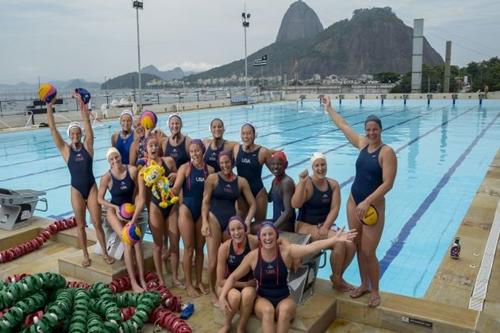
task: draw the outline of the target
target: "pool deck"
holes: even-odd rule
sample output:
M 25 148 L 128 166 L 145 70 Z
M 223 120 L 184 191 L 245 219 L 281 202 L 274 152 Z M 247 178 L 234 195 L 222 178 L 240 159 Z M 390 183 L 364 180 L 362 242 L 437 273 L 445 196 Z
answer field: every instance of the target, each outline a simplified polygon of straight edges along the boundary
M 494 221 L 500 219 L 500 149 L 491 163 L 486 175 L 462 222 L 457 234 L 461 240 L 462 249 L 460 259 L 453 260 L 445 256 L 424 298 L 418 299 L 382 292 L 382 305 L 375 309 L 369 309 L 366 305 L 368 296 L 354 300 L 347 295 L 333 291 L 328 281 L 320 280 L 316 281 L 314 295 L 298 307 L 297 316 L 291 327 L 291 332 L 452 332 L 496 332 L 500 323 L 500 248 L 496 251 L 483 309 L 479 311 L 469 309 L 469 302 L 483 258 L 486 242 Z M 118 262 L 110 266 L 103 263 L 100 257 L 93 255 L 93 263 L 90 269 L 83 269 L 79 264 L 81 252 L 76 245 L 76 233 L 74 228 L 60 233 L 43 245 L 41 249 L 9 263 L 0 264 L 0 279 L 16 273 L 31 273 L 47 271 L 60 272 L 70 279 L 109 282 L 112 276 L 123 273 L 123 263 Z M 190 299 L 183 290 L 173 288 L 172 293 L 181 297 L 186 302 L 193 302 L 196 309 L 195 313 L 188 321 L 194 332 L 213 332 L 219 330 L 221 317 L 218 310 L 212 307 L 208 296 Z M 32 238 L 51 221 L 40 218 L 35 218 L 30 226 L 11 232 L 0 230 L 0 250 L 4 249 Z M 248 331 L 253 332 L 260 332 L 260 324 L 254 316 L 250 321 Z M 89 244 L 95 243 L 95 235 L 89 230 Z M 147 325 L 143 332 L 153 332 L 153 325 Z M 147 260 L 150 264 L 150 250 L 145 249 Z M 167 273 L 167 285 L 171 276 Z

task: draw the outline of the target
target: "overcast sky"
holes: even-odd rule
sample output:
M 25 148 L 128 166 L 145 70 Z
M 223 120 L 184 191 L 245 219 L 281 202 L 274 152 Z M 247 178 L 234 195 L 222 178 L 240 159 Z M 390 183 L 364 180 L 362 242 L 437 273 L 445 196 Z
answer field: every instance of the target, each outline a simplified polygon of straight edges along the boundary
M 0 83 L 36 82 L 39 75 L 42 81 L 60 79 L 80 78 L 101 82 L 106 78 L 137 70 L 136 14 L 129 0 L 0 0 Z M 185 70 L 205 70 L 217 65 L 221 65 L 244 57 L 243 29 L 241 25 L 241 16 L 244 0 L 144 0 L 144 10 L 140 12 L 141 48 L 142 67 L 152 64 L 163 70 L 180 66 Z M 354 9 L 390 6 L 399 18 L 412 27 L 414 18 L 424 18 L 424 33 L 434 48 L 444 57 L 445 40 L 453 40 L 452 64 L 462 65 L 500 55 L 499 19 L 500 1 L 496 0 L 423 0 L 361 1 L 307 0 L 307 4 L 316 12 L 325 28 L 342 19 L 350 18 Z M 293 0 L 247 0 L 246 5 L 251 17 L 248 33 L 248 48 L 249 54 L 271 43 L 275 40 L 283 15 Z

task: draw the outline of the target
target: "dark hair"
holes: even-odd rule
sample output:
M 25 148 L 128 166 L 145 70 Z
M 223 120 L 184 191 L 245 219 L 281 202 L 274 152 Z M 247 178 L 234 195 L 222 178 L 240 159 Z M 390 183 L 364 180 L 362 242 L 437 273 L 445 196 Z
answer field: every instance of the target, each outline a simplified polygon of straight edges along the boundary
M 210 123 L 210 127 L 212 127 L 213 122 L 218 121 L 220 121 L 223 127 L 224 127 L 224 123 L 222 119 L 218 118 L 213 118 L 215 119 L 212 119 Z
M 236 220 L 240 222 L 243 226 L 245 232 L 247 232 L 247 226 L 246 224 L 240 216 L 235 215 L 235 216 L 230 217 L 228 221 L 229 221 L 227 227 L 226 226 L 226 231 L 229 235 L 230 231 L 229 230 L 229 225 L 231 221 Z
M 372 114 L 367 117 L 364 123 L 365 127 L 366 127 L 367 123 L 370 122 L 374 122 L 378 125 L 381 130 L 382 128 L 382 124 L 380 118 L 377 116 Z
M 249 126 L 252 130 L 254 135 L 256 134 L 256 130 L 254 125 L 248 122 L 244 123 L 241 127 L 242 130 L 244 128 L 242 127 Z
M 217 160 L 218 164 L 220 164 L 219 162 L 222 156 L 227 156 L 230 160 L 232 165 L 234 166 L 234 158 L 232 153 L 230 153 L 232 152 L 227 150 L 225 151 L 221 151 L 218 156 Z
M 202 154 L 204 154 L 206 149 L 204 143 L 203 144 L 202 140 L 198 139 L 192 139 L 190 143 L 190 145 L 193 144 L 195 144 L 199 146 L 202 152 Z

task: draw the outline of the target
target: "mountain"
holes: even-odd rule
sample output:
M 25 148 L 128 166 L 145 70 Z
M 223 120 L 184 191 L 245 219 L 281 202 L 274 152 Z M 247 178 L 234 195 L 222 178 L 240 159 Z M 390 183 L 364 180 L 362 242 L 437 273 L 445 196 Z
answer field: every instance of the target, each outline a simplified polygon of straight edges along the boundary
M 177 67 L 171 70 L 163 71 L 158 70 L 154 65 L 149 65 L 149 66 L 142 68 L 142 73 L 151 74 L 151 75 L 155 75 L 166 81 L 174 80 L 183 78 L 187 74 L 179 67 Z
M 108 80 L 101 85 L 100 89 L 134 89 L 138 87 L 138 72 L 131 72 Z M 161 81 L 161 77 L 152 74 L 142 73 L 141 75 L 142 87 L 146 87 L 147 83 L 154 81 Z
M 316 13 L 306 4 L 300 0 L 291 4 L 284 16 L 275 42 L 284 42 L 304 38 L 309 38 L 324 30 L 323 27 Z
M 87 81 L 82 79 L 73 79 L 65 81 L 59 80 L 50 80 L 46 81 L 53 84 L 57 89 L 61 91 L 70 90 L 81 87 L 84 87 L 91 90 L 95 89 L 99 89 L 101 83 Z M 16 84 L 0 84 L 0 92 L 29 92 L 38 91 L 39 83 L 34 83 L 20 82 Z
M 317 73 L 323 76 L 332 74 L 345 75 L 375 74 L 382 72 L 390 72 L 405 73 L 411 70 L 412 46 L 413 29 L 407 25 L 394 14 L 389 6 L 384 8 L 360 9 L 354 11 L 351 20 L 346 19 L 335 23 L 326 29 L 312 37 L 288 41 L 275 42 L 250 55 L 248 71 L 250 76 L 259 77 L 262 69 L 251 65 L 255 59 L 260 59 L 264 54 L 268 54 L 268 64 L 262 70 L 265 76 L 287 74 L 289 78 L 298 74 L 300 78 L 308 78 Z M 244 59 L 243 59 L 185 78 L 191 81 L 210 78 L 228 77 L 234 74 L 242 76 L 244 72 Z M 444 63 L 443 59 L 430 45 L 424 37 L 424 63 L 433 66 Z

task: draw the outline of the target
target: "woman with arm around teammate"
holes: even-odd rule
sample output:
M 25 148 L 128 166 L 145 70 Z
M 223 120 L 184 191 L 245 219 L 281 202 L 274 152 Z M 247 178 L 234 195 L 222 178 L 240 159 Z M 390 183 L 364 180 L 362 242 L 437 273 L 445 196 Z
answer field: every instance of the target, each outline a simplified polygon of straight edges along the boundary
M 176 171 L 175 163 L 173 159 L 169 157 L 160 157 L 160 151 L 161 147 L 158 139 L 154 134 L 147 137 L 146 148 L 147 164 L 140 171 L 138 177 L 138 192 L 135 203 L 136 208 L 131 223 L 137 223 L 139 215 L 146 206 L 148 210 L 148 220 L 153 240 L 153 259 L 156 271 L 160 281 L 160 285 L 165 286 L 163 275 L 162 250 L 163 250 L 165 229 L 168 224 L 168 219 L 174 205 L 170 205 L 164 208 L 160 207 L 160 200 L 152 194 L 151 188 L 147 187 L 144 180 L 143 172 L 147 166 L 154 162 L 163 167 L 165 177 Z
M 302 234 L 310 234 L 313 242 L 322 239 L 333 237 L 340 229 L 334 224 L 339 212 L 341 199 L 340 196 L 340 184 L 335 180 L 326 176 L 327 172 L 327 164 L 325 156 L 320 153 L 314 153 L 311 158 L 311 166 L 314 174 L 309 178 L 307 169 L 299 174 L 299 181 L 292 199 L 292 207 L 300 209 L 295 226 L 295 232 Z M 330 277 L 332 283 L 335 288 L 340 291 L 347 291 L 353 288 L 351 285 L 344 281 L 343 274 L 345 270 L 351 262 L 356 250 L 355 246 L 351 241 L 345 242 L 338 241 L 335 244 L 330 255 L 330 262 L 332 273 Z
M 174 186 L 172 190 L 175 195 L 179 195 L 182 188 L 182 202 L 179 207 L 179 217 L 178 222 L 181 236 L 184 244 L 183 267 L 187 292 L 190 297 L 197 297 L 208 292 L 202 284 L 202 277 L 204 257 L 203 249 L 205 242 L 205 238 L 201 233 L 201 209 L 205 182 L 208 176 L 214 172 L 213 168 L 205 164 L 203 157 L 205 147 L 202 141 L 198 139 L 194 139 L 190 142 L 189 149 L 189 153 L 191 157 L 191 161 L 182 165 L 178 171 Z M 192 284 L 191 275 L 192 260 L 195 252 L 195 265 L 196 283 L 194 287 Z
M 68 127 L 67 134 L 71 141 L 71 144 L 66 143 L 57 130 L 52 109 L 56 99 L 55 97 L 51 103 L 47 104 L 47 118 L 51 133 L 56 146 L 68 167 L 71 177 L 71 202 L 77 224 L 77 233 L 79 242 L 82 247 L 84 257 L 82 263 L 83 268 L 92 265 L 87 248 L 87 238 L 85 228 L 86 224 L 85 219 L 85 210 L 88 209 L 90 214 L 92 223 L 95 229 L 97 239 L 103 251 L 103 257 L 106 263 L 112 264 L 115 260 L 108 255 L 106 245 L 105 237 L 101 221 L 101 207 L 98 203 L 97 196 L 98 192 L 97 187 L 93 173 L 93 159 L 94 151 L 93 146 L 94 136 L 90 121 L 87 105 L 84 104 L 80 95 L 75 93 L 74 96 L 77 100 L 84 125 L 84 130 L 78 122 L 71 122 Z M 85 138 L 82 143 L 82 137 L 85 130 Z
M 288 332 L 290 323 L 295 317 L 296 304 L 289 291 L 288 282 L 288 270 L 294 261 L 318 252 L 323 249 L 334 247 L 337 241 L 348 241 L 355 237 L 357 231 L 353 230 L 346 232 L 340 231 L 335 236 L 305 245 L 297 245 L 286 242 L 278 242 L 279 232 L 271 221 L 262 223 L 258 234 L 259 242 L 258 248 L 250 252 L 243 260 L 236 270 L 228 277 L 220 294 L 219 303 L 222 309 L 232 310 L 228 297 L 229 292 L 238 280 L 252 271 L 257 283 L 257 297 L 254 308 L 254 312 L 261 321 L 263 333 Z
M 202 227 L 201 232 L 206 238 L 208 250 L 208 268 L 210 287 L 210 291 L 213 303 L 217 304 L 217 297 L 215 288 L 216 283 L 217 254 L 223 237 L 223 233 L 226 229 L 230 218 L 236 215 L 236 203 L 239 198 L 244 198 L 249 206 L 248 214 L 244 217 L 247 229 L 250 229 L 250 224 L 254 216 L 256 204 L 248 183 L 243 177 L 238 176 L 233 173 L 233 160 L 230 152 L 221 152 L 219 155 L 219 163 L 221 170 L 217 173 L 208 176 L 205 183 L 202 206 Z
M 123 226 L 126 221 L 121 217 L 120 210 L 121 205 L 127 203 L 134 204 L 137 188 L 137 169 L 133 166 L 122 164 L 120 152 L 116 148 L 112 147 L 107 151 L 106 158 L 110 165 L 110 170 L 104 174 L 101 178 L 98 194 L 98 203 L 107 208 L 106 213 L 107 220 L 110 225 L 118 236 L 121 235 Z M 124 254 L 125 264 L 134 292 L 143 292 L 146 288 L 146 283 L 144 279 L 144 262 L 141 241 L 133 245 L 124 244 Z M 108 189 L 112 197 L 110 201 L 105 200 L 105 194 Z M 139 275 L 139 283 L 137 282 L 135 264 L 137 264 Z M 135 261 L 134 259 L 134 251 L 135 253 Z
M 394 150 L 383 143 L 381 136 L 382 130 L 382 124 L 379 118 L 373 115 L 368 116 L 365 121 L 365 135 L 361 135 L 355 132 L 348 124 L 333 108 L 329 96 L 322 99 L 326 110 L 330 115 L 336 126 L 341 130 L 352 145 L 360 150 L 356 165 L 356 173 L 347 204 L 347 215 L 350 228 L 357 228 L 358 236 L 356 240 L 358 257 L 358 261 L 361 278 L 361 286 L 351 292 L 351 297 L 356 298 L 368 292 L 372 293 L 367 305 L 374 308 L 380 304 L 379 285 L 379 264 L 376 254 L 376 249 L 380 240 L 385 220 L 385 194 L 392 189 L 397 171 L 397 160 Z M 376 210 L 378 217 L 374 224 L 366 225 L 363 220 L 370 206 Z
M 229 221 L 227 232 L 230 238 L 221 245 L 218 252 L 217 275 L 218 292 L 223 288 L 227 278 L 240 264 L 245 256 L 258 246 L 258 241 L 256 236 L 248 234 L 245 222 L 239 216 L 232 216 Z M 230 310 L 226 308 L 222 308 L 225 318 L 225 322 L 219 333 L 230 332 L 232 319 L 239 310 L 240 316 L 238 324 L 237 332 L 246 332 L 246 327 L 248 319 L 252 312 L 256 295 L 255 287 L 256 283 L 252 273 L 250 272 L 235 283 L 234 287 L 228 293 L 228 301 L 230 305 Z

